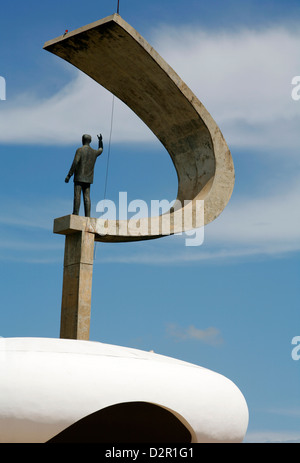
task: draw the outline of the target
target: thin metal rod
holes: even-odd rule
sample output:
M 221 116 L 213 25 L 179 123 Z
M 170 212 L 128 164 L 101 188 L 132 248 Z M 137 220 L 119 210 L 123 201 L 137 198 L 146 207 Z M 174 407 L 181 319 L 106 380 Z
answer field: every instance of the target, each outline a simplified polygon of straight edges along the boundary
M 119 8 L 120 0 L 118 0 L 117 9 L 117 14 L 119 14 Z
M 107 164 L 105 181 L 104 196 L 104 201 L 106 198 L 107 186 L 108 174 L 109 168 L 109 164 L 111 148 L 112 133 L 113 129 L 114 111 L 114 107 L 115 97 L 113 94 L 112 103 L 111 115 L 110 134 L 109 138 L 108 151 Z
M 105 204 L 107 189 L 108 175 L 109 169 L 109 164 L 111 148 L 112 134 L 113 129 L 114 111 L 115 96 L 113 94 L 112 100 L 111 119 L 110 129 L 110 133 L 108 147 L 108 154 L 107 159 L 106 174 L 105 178 L 104 197 L 104 206 Z M 95 242 L 94 253 L 94 261 L 96 260 L 97 246 L 97 244 L 99 243 Z

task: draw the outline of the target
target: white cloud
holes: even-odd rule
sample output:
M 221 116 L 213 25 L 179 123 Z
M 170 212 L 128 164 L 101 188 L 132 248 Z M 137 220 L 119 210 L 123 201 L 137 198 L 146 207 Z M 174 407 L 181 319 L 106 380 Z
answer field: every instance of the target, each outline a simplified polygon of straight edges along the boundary
M 165 237 L 160 240 L 129 244 L 120 248 L 101 244 L 101 262 L 112 263 L 116 262 L 130 264 L 169 265 L 197 263 L 211 261 L 223 262 L 231 260 L 255 258 L 261 256 L 282 256 L 288 253 L 300 251 L 300 211 L 299 207 L 300 187 L 300 179 L 298 175 L 287 185 L 278 183 L 276 189 L 252 198 L 246 197 L 233 197 L 221 215 L 212 223 L 205 228 L 203 245 L 191 248 L 185 246 L 186 239 L 185 235 Z M 3 231 L 5 226 L 13 227 L 17 230 L 34 228 L 51 232 L 53 223 L 53 217 L 64 215 L 69 209 L 68 201 L 55 199 L 27 204 L 17 201 L 3 199 L 3 208 L 0 219 L 2 226 L 2 241 L 7 242 Z M 23 232 L 20 236 L 22 248 L 24 239 Z
M 288 253 L 300 251 L 300 211 L 299 207 L 300 189 L 300 177 L 296 178 L 288 184 L 278 184 L 275 193 L 274 188 L 267 194 L 251 198 L 247 197 L 232 198 L 223 213 L 212 223 L 205 227 L 204 236 L 204 242 L 200 247 L 186 248 L 185 243 L 185 235 L 166 237 L 158 241 L 141 245 L 133 252 L 131 248 L 128 253 L 121 254 L 119 249 L 115 256 L 111 251 L 107 256 L 104 248 L 100 258 L 106 262 L 137 263 L 165 265 L 204 262 L 212 260 L 224 261 L 261 256 L 282 256 Z
M 240 198 L 231 202 L 221 216 L 214 223 L 207 227 L 206 236 L 213 242 L 219 245 L 228 246 L 232 246 L 236 249 L 243 246 L 243 249 L 254 250 L 261 249 L 262 252 L 285 252 L 288 250 L 300 250 L 300 211 L 299 207 L 300 187 L 300 180 L 298 177 L 294 182 L 287 185 L 278 184 L 276 191 L 264 196 L 249 198 Z
M 0 239 L 0 249 L 4 249 L 10 251 L 15 251 L 20 252 L 18 251 L 30 252 L 34 251 L 39 253 L 42 251 L 54 251 L 59 250 L 60 252 L 63 248 L 63 245 L 60 243 L 52 241 L 53 242 L 38 242 L 36 241 L 32 242 L 24 240 L 4 240 Z
M 59 199 L 42 200 L 38 197 L 31 201 L 16 200 L 5 197 L 1 197 L 0 234 L 0 261 L 21 262 L 43 264 L 62 262 L 64 241 L 59 236 L 55 237 L 52 232 L 53 228 L 53 218 L 59 216 L 65 215 L 64 211 L 67 211 L 69 206 L 67 201 Z
M 4 143 L 53 144 L 74 144 L 83 133 L 91 133 L 95 142 L 97 134 L 101 132 L 107 141 L 109 137 L 112 108 L 112 95 L 83 73 L 75 72 L 73 80 L 55 95 L 48 99 L 25 95 L 10 102 L 4 107 L 0 108 L 0 124 L 2 128 L 0 136 L 0 142 Z M 141 120 L 120 101 L 115 99 L 114 125 L 113 127 L 114 141 L 134 141 L 154 140 L 154 136 Z
M 50 231 L 53 227 L 53 218 L 67 215 L 67 211 L 70 209 L 70 205 L 67 200 L 63 200 L 59 198 L 45 199 L 41 200 L 38 196 L 30 201 L 15 200 L 4 196 L 0 196 L 1 206 L 0 223 L 3 231 L 4 226 L 11 226 L 16 229 L 20 229 L 24 228 Z
M 247 433 L 244 442 L 247 443 L 300 443 L 300 433 L 292 431 L 271 431 L 265 430 L 263 431 L 252 431 Z
M 160 53 L 178 73 L 203 103 L 220 126 L 229 144 L 242 147 L 271 148 L 294 148 L 299 145 L 300 137 L 298 128 L 300 120 L 300 105 L 292 99 L 292 78 L 299 73 L 298 51 L 300 36 L 300 31 L 290 31 L 283 27 L 275 27 L 261 30 L 219 31 L 208 32 L 186 28 L 174 29 L 169 27 L 157 31 L 155 43 Z
M 223 342 L 220 332 L 216 327 L 210 327 L 206 329 L 198 329 L 192 325 L 187 328 L 181 328 L 174 324 L 169 324 L 167 327 L 167 332 L 168 336 L 172 337 L 179 341 L 190 340 L 195 340 L 203 342 L 210 345 L 216 346 L 222 344 Z
M 292 78 L 299 73 L 298 53 L 300 37 L 300 31 L 290 31 L 283 27 L 275 27 L 263 30 L 252 30 L 209 32 L 200 29 L 161 27 L 153 33 L 152 42 L 162 56 L 176 71 L 191 88 L 219 124 L 230 146 L 265 148 L 288 151 L 299 145 L 300 102 L 292 100 Z M 109 136 L 112 96 L 91 79 L 81 73 L 74 71 L 74 78 L 66 87 L 50 98 L 22 95 L 8 101 L 0 109 L 0 123 L 1 127 L 0 142 L 35 143 L 55 144 L 72 143 L 78 138 L 78 133 L 91 132 L 95 136 L 101 129 L 107 140 Z M 115 142 L 143 142 L 156 140 L 150 131 L 124 104 L 117 100 L 115 113 L 113 138 Z
M 272 409 L 268 410 L 268 412 L 274 414 L 282 416 L 296 417 L 300 417 L 300 408 L 274 408 L 276 409 Z M 300 436 L 299 437 L 300 439 Z

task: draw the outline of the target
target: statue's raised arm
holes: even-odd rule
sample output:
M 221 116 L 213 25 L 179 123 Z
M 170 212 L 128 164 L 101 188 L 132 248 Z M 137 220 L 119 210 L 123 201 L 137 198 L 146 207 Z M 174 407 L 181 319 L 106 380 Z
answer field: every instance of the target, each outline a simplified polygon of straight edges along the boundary
M 103 150 L 103 143 L 102 134 L 98 135 L 97 134 L 98 142 L 98 150 L 99 154 L 98 155 L 102 154 Z

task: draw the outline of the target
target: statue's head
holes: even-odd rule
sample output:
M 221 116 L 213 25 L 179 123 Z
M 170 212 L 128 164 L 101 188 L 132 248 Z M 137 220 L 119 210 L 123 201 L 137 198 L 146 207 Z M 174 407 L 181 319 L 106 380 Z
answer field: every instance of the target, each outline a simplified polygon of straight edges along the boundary
M 90 135 L 86 134 L 85 133 L 82 137 L 82 144 L 85 145 L 90 144 L 92 140 L 92 137 Z

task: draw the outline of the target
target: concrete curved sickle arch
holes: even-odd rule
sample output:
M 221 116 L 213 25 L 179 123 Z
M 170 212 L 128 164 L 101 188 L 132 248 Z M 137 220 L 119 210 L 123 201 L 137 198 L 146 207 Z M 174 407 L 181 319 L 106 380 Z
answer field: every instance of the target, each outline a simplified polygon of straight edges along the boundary
M 130 227 L 130 221 L 107 221 L 99 219 L 90 219 L 84 222 L 85 230 L 91 229 L 95 235 L 95 241 L 131 241 L 162 237 L 201 227 L 211 222 L 223 211 L 231 196 L 234 184 L 234 168 L 231 154 L 219 128 L 211 116 L 198 99 L 174 71 L 147 42 L 143 37 L 118 15 L 110 16 L 45 43 L 44 48 L 72 64 L 89 76 L 116 96 L 137 114 L 161 142 L 169 153 L 177 172 L 178 180 L 178 190 L 176 207 L 162 216 L 140 219 L 138 226 Z M 81 228 L 80 220 L 71 215 L 76 229 Z

